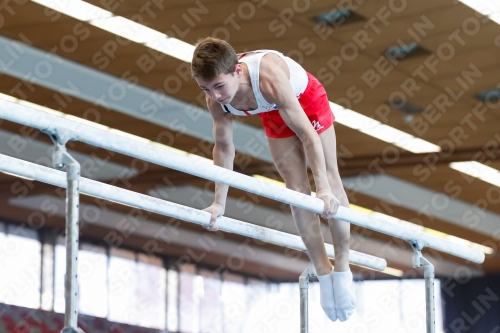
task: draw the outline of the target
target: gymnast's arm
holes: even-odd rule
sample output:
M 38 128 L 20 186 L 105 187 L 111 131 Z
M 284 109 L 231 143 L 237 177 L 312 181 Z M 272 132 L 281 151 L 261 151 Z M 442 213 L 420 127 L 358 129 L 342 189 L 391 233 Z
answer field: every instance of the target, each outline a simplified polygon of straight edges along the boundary
M 215 144 L 213 150 L 213 160 L 215 165 L 231 170 L 233 170 L 233 165 L 235 154 L 235 149 L 233 141 L 233 115 L 230 113 L 224 112 L 220 104 L 213 100 L 207 95 L 206 100 L 208 108 L 212 116 L 213 121 Z M 226 203 L 228 189 L 228 185 L 217 183 L 215 185 L 215 196 L 214 203 L 206 210 L 212 213 L 211 224 L 215 224 L 216 218 L 223 215 Z
M 276 103 L 280 114 L 288 127 L 294 131 L 303 144 L 314 178 L 316 189 L 316 196 L 325 202 L 325 209 L 322 217 L 329 218 L 336 214 L 339 204 L 338 200 L 333 195 L 327 178 L 326 165 L 322 144 L 320 139 L 302 108 L 294 92 L 289 80 L 287 73 L 288 69 L 283 59 L 278 56 L 273 54 L 271 58 L 266 55 L 262 60 L 260 74 L 260 85 L 261 91 L 265 99 L 270 102 Z

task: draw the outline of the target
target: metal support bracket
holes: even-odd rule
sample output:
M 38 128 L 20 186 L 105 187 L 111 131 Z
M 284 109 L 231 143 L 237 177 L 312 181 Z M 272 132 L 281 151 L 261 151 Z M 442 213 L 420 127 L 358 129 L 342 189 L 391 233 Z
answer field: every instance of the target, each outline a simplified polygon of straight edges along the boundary
M 79 135 L 71 131 L 67 130 L 62 130 L 51 126 L 41 131 L 48 135 L 54 143 L 55 144 L 65 145 L 68 141 L 75 141 L 79 139 Z
M 413 254 L 413 267 L 416 268 L 421 268 L 423 265 L 421 261 L 422 255 L 421 251 L 427 244 L 421 240 L 420 240 L 413 239 L 408 241 L 412 247 L 414 251 Z
M 68 153 L 66 148 L 64 144 L 56 143 L 53 152 L 52 157 L 53 165 L 55 169 L 61 170 L 65 168 L 67 173 L 67 180 L 75 181 L 79 181 L 80 173 L 80 166 L 79 162 L 75 159 Z

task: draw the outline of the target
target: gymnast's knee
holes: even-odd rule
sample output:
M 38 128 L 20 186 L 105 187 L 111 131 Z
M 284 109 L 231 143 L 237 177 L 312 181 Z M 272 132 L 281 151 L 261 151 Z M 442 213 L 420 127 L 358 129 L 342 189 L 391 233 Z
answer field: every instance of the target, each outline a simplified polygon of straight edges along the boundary
M 308 180 L 306 180 L 302 182 L 298 181 L 293 181 L 285 182 L 287 188 L 293 190 L 307 195 L 311 195 L 311 187 Z

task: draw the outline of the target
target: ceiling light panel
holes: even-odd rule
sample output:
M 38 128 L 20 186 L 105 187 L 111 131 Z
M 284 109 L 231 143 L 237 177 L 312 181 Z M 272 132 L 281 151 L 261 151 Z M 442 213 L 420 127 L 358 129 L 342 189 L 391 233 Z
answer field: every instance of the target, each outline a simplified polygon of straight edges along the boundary
M 473 177 L 477 178 L 484 181 L 496 186 L 500 187 L 500 171 L 496 169 L 490 167 L 484 164 L 474 161 L 469 161 L 465 162 L 453 162 L 449 164 L 451 168 Z
M 192 45 L 175 38 L 168 38 L 165 34 L 164 38 L 154 40 L 146 42 L 145 45 L 150 48 L 155 50 L 169 55 L 185 62 L 190 63 L 192 59 L 195 47 Z
M 494 13 L 500 12 L 500 1 L 496 0 L 459 0 L 459 1 L 483 15 L 488 16 Z
M 407 133 L 390 126 L 383 124 L 376 120 L 349 109 L 346 109 L 335 103 L 330 102 L 330 106 L 335 116 L 335 121 L 341 124 L 360 131 L 366 134 L 414 153 L 438 152 L 441 150 L 439 146 L 413 136 Z
M 424 153 L 437 152 L 441 151 L 441 147 L 424 140 L 423 140 L 419 138 L 413 137 L 410 139 L 397 143 L 395 143 L 395 145 L 411 152 L 419 154 Z
M 175 38 L 170 38 L 165 34 L 133 21 L 120 16 L 116 16 L 112 13 L 101 8 L 80 0 L 32 0 L 32 1 L 82 21 L 85 21 L 94 26 L 135 42 L 143 44 L 153 49 L 171 56 L 186 62 L 190 62 L 195 48 L 193 45 L 184 42 Z
M 498 24 L 500 24 L 500 12 L 495 12 L 497 13 L 494 13 L 488 16 L 491 20 Z
M 160 32 L 120 16 L 116 16 L 107 18 L 97 19 L 89 21 L 90 24 L 102 29 L 108 31 L 117 35 L 138 43 L 143 43 L 160 39 L 164 39 L 166 35 Z
M 101 8 L 93 5 L 87 2 L 79 0 L 31 0 L 36 3 L 37 3 L 54 10 L 82 21 L 89 21 L 89 20 L 105 18 L 113 16 L 112 13 Z

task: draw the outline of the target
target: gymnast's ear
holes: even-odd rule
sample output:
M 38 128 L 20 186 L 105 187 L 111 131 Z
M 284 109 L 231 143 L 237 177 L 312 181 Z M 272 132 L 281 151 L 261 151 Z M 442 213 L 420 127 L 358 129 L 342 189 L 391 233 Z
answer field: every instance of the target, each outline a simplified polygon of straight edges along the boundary
M 241 64 L 239 63 L 235 65 L 234 70 L 235 68 L 234 72 L 237 76 L 241 76 L 243 73 L 243 69 Z

